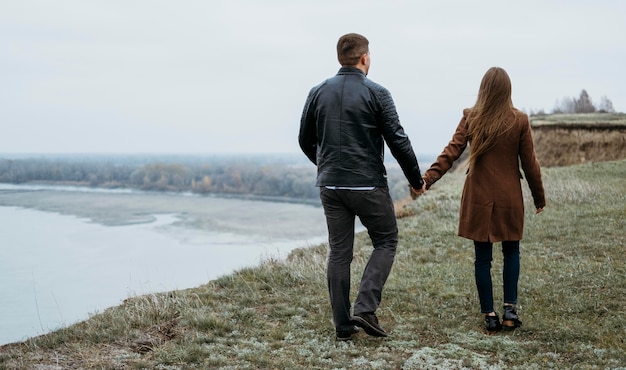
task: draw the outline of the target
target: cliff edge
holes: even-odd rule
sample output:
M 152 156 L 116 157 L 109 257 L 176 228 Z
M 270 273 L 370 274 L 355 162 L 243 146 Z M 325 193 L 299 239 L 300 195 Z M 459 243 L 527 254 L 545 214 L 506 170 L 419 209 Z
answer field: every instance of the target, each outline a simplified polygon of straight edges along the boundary
M 599 162 L 626 159 L 626 113 L 590 113 L 588 114 L 555 114 L 530 117 L 536 153 L 542 167 L 566 166 L 591 162 Z

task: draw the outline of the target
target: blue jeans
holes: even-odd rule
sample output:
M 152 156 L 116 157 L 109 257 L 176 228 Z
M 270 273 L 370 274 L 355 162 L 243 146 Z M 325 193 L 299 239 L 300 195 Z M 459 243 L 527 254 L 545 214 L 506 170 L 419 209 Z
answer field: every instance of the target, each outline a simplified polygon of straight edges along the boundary
M 373 190 L 331 190 L 321 187 L 320 196 L 326 218 L 329 235 L 329 249 L 327 272 L 327 280 L 334 323 L 337 330 L 347 330 L 353 327 L 350 312 L 350 268 L 353 256 L 355 217 L 358 216 L 362 224 L 366 227 L 374 248 L 364 270 L 354 305 L 354 314 L 375 313 L 381 301 L 383 287 L 390 273 L 395 256 L 398 239 L 398 231 L 393 203 L 387 187 L 377 187 Z
M 475 251 L 475 261 L 474 265 L 475 277 L 481 308 L 481 313 L 489 313 L 494 311 L 491 273 L 492 251 L 492 242 L 480 242 L 474 241 Z M 503 265 L 503 297 L 504 303 L 517 304 L 517 292 L 520 269 L 520 262 L 519 241 L 502 241 Z

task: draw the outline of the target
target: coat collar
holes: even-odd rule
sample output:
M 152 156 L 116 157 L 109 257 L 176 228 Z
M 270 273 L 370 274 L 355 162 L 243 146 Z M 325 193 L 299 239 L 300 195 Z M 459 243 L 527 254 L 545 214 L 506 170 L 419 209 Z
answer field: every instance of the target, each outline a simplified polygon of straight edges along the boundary
M 337 74 L 339 75 L 348 74 L 360 74 L 364 76 L 366 76 L 364 72 L 361 70 L 355 67 L 347 66 L 345 66 L 340 68 Z

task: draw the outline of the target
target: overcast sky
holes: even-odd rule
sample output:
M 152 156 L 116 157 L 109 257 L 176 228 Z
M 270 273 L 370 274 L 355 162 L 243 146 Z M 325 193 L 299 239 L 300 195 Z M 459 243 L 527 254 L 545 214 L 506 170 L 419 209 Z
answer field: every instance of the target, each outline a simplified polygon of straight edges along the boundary
M 513 104 L 526 111 L 542 109 L 550 112 L 561 98 L 577 96 L 585 88 L 595 104 L 605 95 L 618 111 L 626 111 L 626 1 L 533 0 L 529 1 L 408 1 L 187 0 L 165 1 L 146 0 L 68 1 L 0 0 L 0 153 L 252 153 L 299 152 L 297 137 L 302 107 L 309 89 L 338 71 L 335 43 L 343 33 L 358 32 L 369 38 L 372 63 L 368 77 L 391 90 L 403 125 L 418 153 L 439 153 L 454 132 L 463 108 L 473 105 L 482 75 L 491 65 L 505 68 L 513 81 Z

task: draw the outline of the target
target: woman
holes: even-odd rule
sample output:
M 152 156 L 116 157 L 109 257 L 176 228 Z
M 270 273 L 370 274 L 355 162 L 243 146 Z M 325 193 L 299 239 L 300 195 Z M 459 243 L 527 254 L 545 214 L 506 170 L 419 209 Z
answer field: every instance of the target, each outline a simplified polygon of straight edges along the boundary
M 492 67 L 483 76 L 475 106 L 463 111 L 463 116 L 451 141 L 424 175 L 425 185 L 427 190 L 447 172 L 469 144 L 471 148 L 466 179 L 461 200 L 458 235 L 474 241 L 475 257 L 475 278 L 480 301 L 481 313 L 485 314 L 486 329 L 490 335 L 504 328 L 513 329 L 522 325 L 515 308 L 517 301 L 517 288 L 520 268 L 519 255 L 519 243 L 523 235 L 524 209 L 519 166 L 520 162 L 530 188 L 537 214 L 546 206 L 540 168 L 535 155 L 528 116 L 514 108 L 511 98 L 511 84 L 508 74 L 502 68 Z M 504 307 L 502 324 L 494 308 L 491 275 L 492 246 L 496 242 L 502 242 Z

